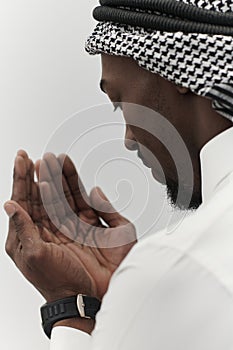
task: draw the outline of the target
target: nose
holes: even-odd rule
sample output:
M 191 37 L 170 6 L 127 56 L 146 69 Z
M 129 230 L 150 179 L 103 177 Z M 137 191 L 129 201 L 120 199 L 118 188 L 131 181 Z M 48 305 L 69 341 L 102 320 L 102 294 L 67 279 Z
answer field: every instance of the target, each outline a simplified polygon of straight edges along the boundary
M 124 144 L 125 142 L 125 146 L 128 150 L 132 151 L 135 151 L 139 149 L 138 144 L 132 131 L 128 125 L 126 127 L 125 139 Z

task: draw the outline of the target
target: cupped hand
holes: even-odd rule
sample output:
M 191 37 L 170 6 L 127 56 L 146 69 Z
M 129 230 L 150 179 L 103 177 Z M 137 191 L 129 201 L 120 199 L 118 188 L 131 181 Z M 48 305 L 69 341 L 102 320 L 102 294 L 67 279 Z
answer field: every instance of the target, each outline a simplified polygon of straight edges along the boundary
M 111 276 L 132 248 L 136 242 L 136 235 L 134 226 L 126 219 L 116 212 L 102 191 L 98 188 L 93 189 L 89 197 L 88 197 L 74 165 L 68 156 L 62 155 L 56 158 L 53 154 L 48 154 L 40 161 L 36 162 L 36 171 L 40 182 L 34 182 L 34 165 L 25 151 L 19 151 L 15 163 L 12 199 L 5 204 L 5 209 L 10 217 L 9 230 L 6 246 L 6 250 L 24 276 L 31 282 L 47 301 L 52 301 L 80 293 L 95 297 L 101 300 L 107 290 Z

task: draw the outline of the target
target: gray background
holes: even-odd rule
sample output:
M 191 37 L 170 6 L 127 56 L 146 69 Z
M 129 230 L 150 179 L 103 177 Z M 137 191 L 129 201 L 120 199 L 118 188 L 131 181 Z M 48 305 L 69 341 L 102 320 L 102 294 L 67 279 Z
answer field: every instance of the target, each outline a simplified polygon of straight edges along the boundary
M 0 0 L 0 92 L 1 96 L 0 111 L 1 120 L 0 137 L 1 166 L 0 197 L 1 247 L 0 251 L 1 271 L 0 327 L 1 335 L 1 348 L 10 350 L 49 349 L 49 343 L 41 330 L 39 314 L 39 307 L 45 301 L 20 274 L 3 250 L 7 233 L 7 218 L 2 209 L 3 203 L 10 198 L 14 157 L 18 149 L 26 149 L 34 161 L 40 158 L 54 131 L 67 118 L 81 110 L 107 102 L 107 98 L 99 90 L 98 85 L 101 74 L 100 65 L 100 57 L 89 57 L 83 49 L 85 39 L 92 29 L 95 23 L 91 15 L 93 7 L 97 4 L 96 0 L 81 1 L 39 0 Z M 118 209 L 124 208 L 124 197 L 122 203 L 117 203 L 116 196 L 130 195 L 131 187 L 135 188 L 135 199 L 132 205 L 126 206 L 122 212 L 132 220 L 144 200 L 145 188 L 150 195 L 146 207 L 139 211 L 141 218 L 138 223 L 139 230 L 144 230 L 152 217 L 158 215 L 165 203 L 163 214 L 157 226 L 153 228 L 153 232 L 162 227 L 171 211 L 164 201 L 165 197 L 164 189 L 152 180 L 149 170 L 145 170 L 146 178 L 149 182 L 144 184 L 145 177 L 136 176 L 135 168 L 141 172 L 142 165 L 135 155 L 127 152 L 119 142 L 112 147 L 119 147 L 119 154 L 131 161 L 132 165 L 124 176 L 120 171 L 117 178 L 114 177 L 116 165 L 101 172 L 94 180 L 86 163 L 81 173 L 88 190 L 95 184 L 102 186 L 109 198 L 115 202 Z M 69 152 L 79 166 L 79 152 L 85 155 L 87 142 L 82 146 L 75 144 Z M 51 148 L 54 152 L 67 151 L 61 144 L 55 142 Z M 120 114 L 110 113 L 109 121 L 123 122 Z M 110 130 L 109 134 L 122 139 L 123 129 Z M 99 163 L 104 163 L 102 155 L 98 158 L 98 146 L 93 152 L 91 159 L 99 159 Z M 101 124 L 101 113 L 95 113 L 96 117 Z M 81 115 L 79 123 L 85 123 L 85 118 Z M 98 141 L 100 134 L 90 138 Z M 105 132 L 101 131 L 104 143 Z M 109 160 L 108 153 L 105 160 Z M 116 192 L 116 183 L 119 185 Z M 123 166 L 121 171 L 125 171 Z

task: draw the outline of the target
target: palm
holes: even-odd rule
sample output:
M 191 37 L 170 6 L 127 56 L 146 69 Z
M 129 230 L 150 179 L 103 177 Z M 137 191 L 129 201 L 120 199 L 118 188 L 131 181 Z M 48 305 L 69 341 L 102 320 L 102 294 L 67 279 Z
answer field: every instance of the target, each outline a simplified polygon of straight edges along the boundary
M 56 282 L 56 285 L 52 287 L 59 291 L 59 290 L 64 289 L 71 295 L 77 294 L 77 292 L 97 297 L 101 300 L 107 289 L 111 276 L 130 249 L 132 248 L 133 244 L 127 246 L 111 249 L 92 248 L 87 246 L 80 247 L 80 245 L 75 242 L 59 243 L 50 243 L 52 242 L 46 244 L 46 249 L 43 255 L 43 262 L 40 266 L 42 275 L 37 287 L 41 289 L 42 294 L 48 299 L 45 292 L 51 283 L 51 274 Z M 55 297 L 58 298 L 59 294 Z M 45 281 L 45 276 L 47 277 Z

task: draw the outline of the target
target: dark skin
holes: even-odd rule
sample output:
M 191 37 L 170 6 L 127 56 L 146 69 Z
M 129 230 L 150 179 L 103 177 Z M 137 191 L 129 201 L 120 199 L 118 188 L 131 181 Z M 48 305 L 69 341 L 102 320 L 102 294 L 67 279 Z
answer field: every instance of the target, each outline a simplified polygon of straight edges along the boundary
M 36 164 L 36 171 L 40 182 L 34 182 L 34 165 L 25 151 L 19 151 L 15 161 L 13 190 L 11 200 L 5 204 L 5 209 L 10 218 L 9 231 L 6 244 L 6 250 L 8 254 L 25 277 L 40 293 L 49 302 L 79 294 L 84 294 L 95 297 L 101 300 L 106 292 L 111 276 L 136 242 L 136 235 L 134 226 L 125 218 L 116 212 L 108 200 L 100 189 L 94 187 L 89 198 L 70 158 L 63 155 L 56 157 L 52 154 L 45 155 L 43 159 Z M 91 332 L 95 322 L 87 320 L 76 320 L 84 324 L 86 332 Z M 58 180 L 58 174 L 62 174 L 62 185 L 60 186 Z M 105 226 L 100 221 L 100 217 L 105 221 Z M 70 215 L 69 208 L 71 208 L 74 215 Z M 68 202 L 64 201 L 64 194 Z M 75 320 L 68 320 L 69 324 Z M 99 208 L 93 211 L 92 207 Z
M 136 242 L 135 228 L 117 212 L 110 213 L 111 205 L 101 190 L 94 189 L 88 197 L 74 166 L 68 157 L 62 156 L 47 155 L 43 160 L 36 163 L 36 172 L 42 182 L 42 192 L 56 219 L 57 225 L 48 217 L 42 201 L 38 182 L 34 182 L 34 165 L 24 150 L 18 152 L 15 165 L 12 200 L 6 203 L 5 208 L 10 218 L 9 232 L 6 244 L 6 250 L 19 269 L 44 297 L 48 302 L 81 293 L 97 297 L 101 300 L 107 290 L 111 276 Z M 204 145 L 215 136 L 233 125 L 233 124 L 217 114 L 211 107 L 211 102 L 204 98 L 194 95 L 187 89 L 179 87 L 158 76 L 139 67 L 132 59 L 121 57 L 102 55 L 102 88 L 113 103 L 119 102 L 122 106 L 126 125 L 126 146 L 129 150 L 138 151 L 146 164 L 150 164 L 154 177 L 161 182 L 161 177 L 157 170 L 153 155 L 157 158 L 162 167 L 167 183 L 172 184 L 173 192 L 177 182 L 176 166 L 165 146 L 155 137 L 144 128 L 148 123 L 148 130 L 155 131 L 158 127 L 155 119 L 135 113 L 128 109 L 127 102 L 147 107 L 159 113 L 171 123 L 181 136 L 190 154 L 193 166 L 194 183 L 193 200 L 190 207 L 198 207 L 201 202 L 201 186 L 199 152 Z M 79 329 L 91 333 L 94 326 L 94 321 L 79 319 L 59 321 L 55 326 L 62 325 Z M 65 194 L 68 204 L 82 221 L 81 225 L 67 215 L 67 207 L 63 200 L 63 189 Z M 62 175 L 62 190 L 56 182 L 58 169 Z M 83 244 L 86 238 L 95 245 L 91 247 Z M 94 229 L 88 230 L 84 223 L 91 225 Z M 95 237 L 96 227 L 101 234 Z M 102 225 L 100 218 L 104 220 L 107 225 Z M 78 242 L 74 240 L 74 235 L 79 237 Z M 60 220 L 68 216 L 68 220 Z M 116 242 L 118 247 L 112 248 Z M 110 245 L 111 248 L 101 248 Z M 101 210 L 92 209 L 97 207 Z
M 170 154 L 165 146 L 154 136 L 158 127 L 157 123 L 153 115 L 146 117 L 140 113 L 130 113 L 129 109 L 124 103 L 132 103 L 147 107 L 159 113 L 174 126 L 183 140 L 186 146 L 191 158 L 193 169 L 194 184 L 192 200 L 189 207 L 182 207 L 182 203 L 176 203 L 176 205 L 183 209 L 197 209 L 202 202 L 201 195 L 201 177 L 199 153 L 202 147 L 211 139 L 228 128 L 233 126 L 231 122 L 214 111 L 211 105 L 211 101 L 205 98 L 195 95 L 187 89 L 177 86 L 161 77 L 139 67 L 137 63 L 130 58 L 113 56 L 102 54 L 102 81 L 101 86 L 103 91 L 107 94 L 111 101 L 120 103 L 123 108 L 123 114 L 126 124 L 126 139 L 125 143 L 127 148 L 132 151 L 138 151 L 145 161 L 152 169 L 152 173 L 156 180 L 165 183 L 158 172 L 157 159 L 163 170 L 165 177 L 169 195 L 173 203 L 175 203 L 178 184 L 176 166 Z M 145 122 L 147 125 L 147 130 L 145 130 Z M 147 132 L 151 129 L 151 134 Z

